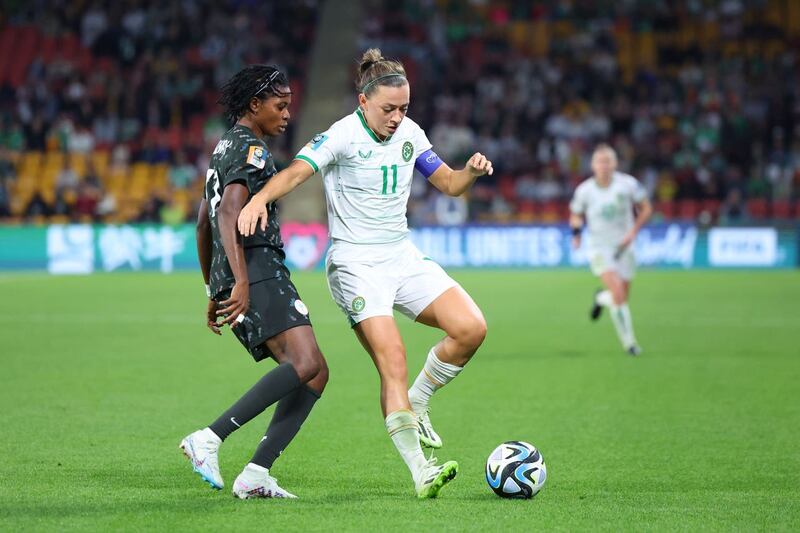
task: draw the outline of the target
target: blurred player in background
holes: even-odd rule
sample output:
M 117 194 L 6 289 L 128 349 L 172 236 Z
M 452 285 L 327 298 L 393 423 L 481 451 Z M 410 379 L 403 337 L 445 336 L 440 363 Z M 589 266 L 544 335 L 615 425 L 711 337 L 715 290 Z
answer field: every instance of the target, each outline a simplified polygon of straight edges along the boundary
M 453 170 L 436 155 L 424 131 L 406 115 L 410 101 L 410 90 L 403 66 L 397 61 L 384 59 L 378 49 L 370 49 L 362 57 L 358 71 L 359 106 L 354 113 L 333 124 L 327 131 L 314 137 L 299 153 L 290 166 L 271 180 L 246 206 L 239 217 L 239 228 L 245 236 L 254 233 L 260 217 L 262 229 L 269 214 L 264 206 L 284 196 L 317 172 L 323 175 L 332 243 L 326 262 L 329 287 L 334 300 L 346 314 L 355 333 L 372 358 L 381 378 L 381 404 L 388 433 L 410 470 L 419 498 L 435 497 L 443 486 L 455 476 L 459 467 L 453 460 L 437 466 L 435 458 L 425 459 L 419 442 L 438 449 L 443 443 L 431 426 L 427 405 L 432 394 L 457 376 L 484 340 L 487 326 L 480 310 L 468 294 L 433 261 L 418 250 L 408 239 L 406 210 L 415 167 L 440 191 L 454 197 L 467 191 L 479 176 L 492 172 L 492 163 L 479 153 L 472 155 L 462 170 Z M 409 391 L 405 348 L 393 316 L 393 308 L 417 322 L 443 330 L 446 336 L 429 351 L 426 364 Z
M 269 473 L 273 463 L 297 433 L 324 389 L 328 378 L 328 370 L 315 338 L 306 307 L 300 299 L 284 261 L 285 256 L 274 204 L 269 205 L 269 224 L 245 239 L 239 235 L 236 224 L 240 209 L 276 172 L 272 156 L 262 138 L 284 133 L 290 117 L 291 92 L 285 76 L 273 66 L 253 65 L 240 70 L 223 88 L 221 100 L 234 127 L 224 134 L 214 150 L 207 175 L 204 198 L 198 213 L 197 236 L 198 253 L 208 295 L 207 326 L 216 334 L 221 334 L 221 325 L 230 324 L 237 338 L 257 361 L 272 357 L 278 364 L 212 424 L 186 437 L 180 446 L 198 474 L 214 488 L 221 489 L 224 484 L 218 467 L 218 447 L 229 435 L 277 401 L 277 406 L 266 433 L 249 463 L 235 481 L 232 491 L 237 498 L 295 498 L 292 494 L 281 488 Z M 215 381 L 220 376 L 204 376 Z
M 609 145 L 601 144 L 593 151 L 591 162 L 593 176 L 579 185 L 576 189 L 570 205 L 570 223 L 573 235 L 573 247 L 577 249 L 581 244 L 581 236 L 584 223 L 588 226 L 588 239 L 587 254 L 593 273 L 601 279 L 606 288 L 595 293 L 590 313 L 591 320 L 598 320 L 604 306 L 608 308 L 618 336 L 626 352 L 634 356 L 641 355 L 641 349 L 635 337 L 632 319 L 628 303 L 631 282 L 635 269 L 633 246 L 636 236 L 652 214 L 652 208 L 644 188 L 634 177 L 617 171 L 617 154 Z

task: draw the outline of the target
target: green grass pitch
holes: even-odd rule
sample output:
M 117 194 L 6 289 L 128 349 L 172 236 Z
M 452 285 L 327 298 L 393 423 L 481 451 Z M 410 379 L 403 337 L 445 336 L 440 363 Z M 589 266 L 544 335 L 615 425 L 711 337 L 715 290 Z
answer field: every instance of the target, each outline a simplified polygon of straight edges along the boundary
M 594 325 L 587 320 L 588 304 L 597 282 L 585 271 L 457 271 L 453 273 L 481 306 L 490 325 L 487 341 L 463 374 L 434 398 L 432 418 L 446 445 L 437 456 L 460 461 L 460 475 L 433 501 L 416 501 L 408 473 L 386 435 L 378 404 L 378 379 L 374 368 L 328 296 L 322 273 L 303 273 L 294 278 L 312 314 L 318 339 L 332 369 L 329 388 L 299 435 L 272 470 L 282 484 L 302 498 L 297 501 L 235 501 L 228 489 L 262 435 L 270 410 L 230 437 L 221 449 L 221 466 L 227 489 L 216 493 L 199 480 L 177 449 L 181 437 L 211 421 L 272 365 L 253 363 L 228 330 L 221 339 L 204 329 L 204 291 L 198 274 L 125 274 L 70 277 L 19 274 L 0 276 L 4 304 L 0 332 L 0 530 L 330 530 L 590 530 L 790 530 L 800 526 L 800 272 L 641 272 L 634 286 L 632 304 L 634 322 L 645 353 L 639 360 L 622 354 L 607 316 Z M 549 469 L 545 489 L 531 501 L 501 501 L 486 486 L 483 461 L 497 444 L 510 439 L 524 439 L 540 447 Z M 440 337 L 435 331 L 398 318 L 409 352 L 410 375 L 417 375 L 427 350 Z

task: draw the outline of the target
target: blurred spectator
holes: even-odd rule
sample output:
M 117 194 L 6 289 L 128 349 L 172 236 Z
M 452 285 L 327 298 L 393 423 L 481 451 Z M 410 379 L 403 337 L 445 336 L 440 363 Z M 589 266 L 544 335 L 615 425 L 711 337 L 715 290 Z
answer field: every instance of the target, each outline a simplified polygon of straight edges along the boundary
M 133 154 L 133 161 L 138 162 L 142 162 L 150 164 L 156 164 L 169 162 L 170 154 L 168 148 L 162 144 L 157 143 L 152 137 L 146 137 L 140 149 Z
M 139 215 L 135 221 L 142 223 L 161 223 L 161 210 L 165 203 L 157 195 L 152 195 L 145 203 Z
M 72 166 L 71 158 L 67 155 L 65 155 L 62 169 L 56 177 L 56 191 L 76 190 L 80 180 L 78 175 L 75 171 Z
M 98 203 L 96 209 L 97 216 L 103 219 L 108 218 L 116 212 L 117 208 L 117 204 L 115 195 L 109 191 L 105 191 Z
M 89 220 L 94 221 L 98 220 L 98 211 L 97 209 L 100 197 L 100 192 L 98 188 L 84 181 L 78 186 L 77 196 L 75 201 L 74 212 L 79 220 Z
M 24 216 L 29 219 L 50 216 L 52 213 L 52 208 L 45 200 L 40 191 L 36 191 L 29 201 L 24 210 Z
M 169 169 L 169 179 L 172 186 L 178 188 L 185 188 L 193 183 L 197 175 L 197 171 L 195 167 L 188 162 L 184 151 L 181 150 L 176 153 L 176 157 L 174 162 Z
M 176 202 L 173 196 L 169 196 L 170 200 L 166 203 L 164 203 L 160 209 L 159 215 L 162 223 L 170 225 L 177 225 L 182 223 L 186 220 L 187 212 L 185 208 L 180 203 Z
M 741 190 L 737 188 L 730 190 L 720 208 L 720 222 L 726 224 L 734 224 L 742 222 L 747 219 L 747 212 L 746 207 Z
M 8 189 L 8 185 L 9 181 L 6 177 L 0 175 L 0 218 L 6 218 L 11 216 L 10 205 L 10 197 Z
M 82 182 L 90 186 L 98 189 L 98 190 L 102 188 L 102 184 L 99 176 L 96 170 L 94 163 L 90 157 L 87 163 L 86 170 Z
M 436 222 L 441 225 L 445 225 L 449 226 L 456 225 L 460 225 L 466 222 L 468 213 L 468 208 L 466 200 L 462 197 L 453 197 L 440 193 L 435 195 L 435 201 L 434 206 L 436 217 Z
M 16 177 L 16 170 L 11 158 L 11 152 L 4 146 L 0 145 L 0 180 L 13 181 Z

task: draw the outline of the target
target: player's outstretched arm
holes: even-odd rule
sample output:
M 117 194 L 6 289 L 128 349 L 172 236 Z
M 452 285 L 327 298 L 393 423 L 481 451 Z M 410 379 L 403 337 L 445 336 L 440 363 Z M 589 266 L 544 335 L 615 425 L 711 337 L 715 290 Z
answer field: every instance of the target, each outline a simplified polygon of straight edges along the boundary
M 272 202 L 286 195 L 304 182 L 314 174 L 314 169 L 304 161 L 295 159 L 287 168 L 279 172 L 269 179 L 265 186 L 252 197 L 245 207 L 241 209 L 238 218 L 238 228 L 241 235 L 248 236 L 254 234 L 259 220 L 261 220 L 261 231 L 266 230 L 268 220 L 267 205 Z
M 450 196 L 459 196 L 469 189 L 477 178 L 485 174 L 491 175 L 493 172 L 492 162 L 479 152 L 473 155 L 467 162 L 464 168 L 460 170 L 454 170 L 444 163 L 434 172 L 430 175 L 429 180 L 438 190 Z
M 221 332 L 217 324 L 216 313 L 218 307 L 216 302 L 210 298 L 209 286 L 212 251 L 212 243 L 211 226 L 207 208 L 207 201 L 202 198 L 198 211 L 196 229 L 196 238 L 198 257 L 204 281 L 209 298 L 206 313 L 207 327 L 215 334 L 220 335 Z
M 228 299 L 220 303 L 220 308 L 217 312 L 218 316 L 227 315 L 220 325 L 229 324 L 236 326 L 238 317 L 246 312 L 249 306 L 249 281 L 242 240 L 237 230 L 237 216 L 250 195 L 247 187 L 240 183 L 231 183 L 224 188 L 218 212 L 219 231 L 225 253 L 235 279 L 235 284 Z

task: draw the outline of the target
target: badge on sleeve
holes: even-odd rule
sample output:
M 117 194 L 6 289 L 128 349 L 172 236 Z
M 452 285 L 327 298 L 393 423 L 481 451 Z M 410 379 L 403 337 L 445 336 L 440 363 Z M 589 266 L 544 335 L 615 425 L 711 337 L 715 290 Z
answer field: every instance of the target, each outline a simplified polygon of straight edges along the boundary
M 250 145 L 247 158 L 247 163 L 259 169 L 264 169 L 266 162 L 266 152 L 262 146 L 254 145 Z
M 307 145 L 307 146 L 313 150 L 317 150 L 328 138 L 328 136 L 324 134 L 320 133 L 320 134 L 315 135 Z

